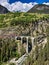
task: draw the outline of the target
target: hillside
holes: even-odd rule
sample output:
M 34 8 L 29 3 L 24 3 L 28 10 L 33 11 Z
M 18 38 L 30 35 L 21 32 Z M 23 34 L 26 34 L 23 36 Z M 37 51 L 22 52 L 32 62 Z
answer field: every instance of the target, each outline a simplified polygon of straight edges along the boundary
M 35 21 L 46 19 L 44 20 L 49 19 L 49 14 L 44 14 L 32 13 L 26 13 L 16 12 L 14 13 L 10 13 L 4 14 L 0 14 L 0 28 L 8 27 L 11 26 L 9 27 L 14 26 L 16 26 L 20 24 L 23 25 L 21 24 L 25 24 L 31 22 L 37 22 Z
M 28 12 L 33 13 L 42 13 L 49 14 L 49 6 L 44 4 L 38 4 L 36 5 L 29 10 Z
M 22 36 L 20 35 L 30 36 L 34 36 L 45 33 L 46 29 L 45 28 L 46 23 L 48 24 L 49 18 L 49 14 L 44 14 L 30 13 L 21 13 L 17 12 L 15 13 L 1 14 L 0 15 L 0 34 L 2 38 L 2 34 L 4 37 L 4 35 L 8 35 L 8 33 L 10 37 L 10 35 L 14 36 L 17 35 L 18 37 L 18 35 Z M 40 25 L 39 26 L 39 24 L 40 24 Z M 41 28 L 41 26 L 42 26 L 42 27 Z M 45 21 L 46 21 L 46 22 L 45 22 Z
M 29 47 L 29 43 L 33 49 L 30 51 L 31 56 L 30 54 L 25 61 L 24 63 L 23 61 L 23 65 L 49 65 L 49 36 L 48 38 L 49 32 L 49 14 L 45 14 L 31 13 L 24 13 L 16 12 L 14 13 L 0 14 L 0 53 L 1 51 L 0 58 L 0 62 L 1 60 L 0 65 L 7 65 L 8 62 L 8 64 L 8 65 L 12 65 L 10 64 L 9 63 L 11 59 L 12 61 L 13 58 L 17 58 L 14 60 L 16 61 L 23 55 L 24 55 L 25 52 L 26 54 L 26 41 L 27 41 L 25 37 L 21 40 L 23 41 L 19 40 L 17 41 L 16 39 L 15 41 L 15 36 L 18 36 L 18 40 L 19 39 L 19 36 L 30 36 L 32 37 L 41 36 L 36 39 L 35 37 L 33 44 L 34 44 L 34 47 L 32 47 L 32 41 L 30 37 L 29 37 L 28 44 L 28 50 L 30 46 Z
M 9 12 L 8 9 L 1 5 L 0 6 L 0 14 L 4 14 Z

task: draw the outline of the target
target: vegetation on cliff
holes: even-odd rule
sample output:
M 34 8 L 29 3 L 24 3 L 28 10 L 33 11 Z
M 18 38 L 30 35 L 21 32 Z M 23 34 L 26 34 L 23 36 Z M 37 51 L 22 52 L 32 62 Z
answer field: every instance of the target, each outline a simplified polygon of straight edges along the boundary
M 37 22 L 38 20 L 49 19 L 49 14 L 43 14 L 31 13 L 23 13 L 18 12 L 14 13 L 10 13 L 4 14 L 0 14 L 0 28 L 2 28 L 6 27 L 19 25 L 19 24 L 23 25 L 27 25 L 27 23 L 32 22 Z
M 7 34 L 7 32 L 9 33 L 8 34 L 13 32 L 13 31 L 8 32 L 10 31 L 8 30 L 13 30 L 11 29 L 10 28 L 10 27 L 14 27 L 12 28 L 16 31 L 13 33 L 17 33 L 15 34 L 20 33 L 18 34 L 22 35 L 20 34 L 25 35 L 35 36 L 31 34 L 34 32 L 38 37 L 38 35 L 46 33 L 47 34 L 49 34 L 49 27 L 46 27 L 47 25 L 42 25 L 48 23 L 46 24 L 48 24 L 49 20 L 49 14 L 44 14 L 30 13 L 23 13 L 17 12 L 15 13 L 10 13 L 4 14 L 0 14 L 0 31 L 1 31 L 3 27 L 3 32 L 4 30 L 5 32 L 1 33 L 4 34 L 4 33 Z M 2 62 L 5 62 L 15 57 L 16 57 L 17 60 L 20 56 L 22 56 L 23 55 L 25 50 L 23 46 L 22 47 L 20 51 L 22 52 L 20 53 L 19 51 L 17 43 L 18 45 L 18 42 L 17 42 L 13 39 L 7 37 L 6 39 L 2 38 L 0 38 L 0 53 L 1 51 L 0 58 L 0 62 L 1 60 L 0 64 L 3 65 Z M 27 57 L 29 58 L 25 61 L 24 65 L 48 65 L 49 63 L 49 41 L 47 41 L 47 43 L 44 48 L 43 48 L 42 44 L 39 48 L 37 44 L 35 50 L 36 51 L 32 51 L 32 55 L 29 56 L 31 57 Z M 6 27 L 8 31 L 7 30 L 6 32 L 5 30 Z M 38 23 L 41 22 L 42 22 L 42 24 Z M 49 40 L 49 37 L 46 38 Z M 12 54 L 11 52 L 12 50 Z M 45 22 L 46 20 L 46 23 Z M 19 27 L 16 27 L 17 26 Z M 9 29 L 8 28 L 9 26 Z
M 42 44 L 39 46 L 36 42 L 36 45 L 35 50 L 33 50 L 31 55 L 29 56 L 28 56 L 27 60 L 22 64 L 25 65 L 49 65 L 49 26 L 47 26 L 46 32 L 47 38 L 47 42 L 43 48 L 43 44 Z

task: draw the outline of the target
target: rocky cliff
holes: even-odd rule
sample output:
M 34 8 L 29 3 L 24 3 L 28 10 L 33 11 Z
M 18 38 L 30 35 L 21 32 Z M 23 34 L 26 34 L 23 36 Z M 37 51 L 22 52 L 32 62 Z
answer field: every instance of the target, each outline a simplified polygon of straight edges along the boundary
M 20 24 L 16 26 L 13 26 L 13 27 L 4 28 L 2 30 L 0 29 L 0 35 L 1 35 L 3 36 L 6 37 L 6 34 L 7 36 L 15 36 L 16 34 L 17 36 L 37 36 L 46 33 L 47 26 L 49 25 L 49 22 L 47 20 L 44 21 L 44 20 L 39 20 L 40 21 L 34 22 L 34 23 L 28 23 L 28 25 L 27 26 L 24 26 Z M 4 36 L 5 35 L 5 36 Z
M 46 33 L 46 29 L 49 24 L 49 15 L 48 14 L 32 14 L 32 13 L 10 13 L 5 15 L 0 15 L 0 35 L 1 35 L 1 38 L 3 36 L 5 37 L 6 35 L 9 35 L 7 36 L 8 37 L 8 36 L 13 36 L 13 37 L 17 35 L 17 36 L 37 36 Z M 4 35 L 5 35 L 5 36 Z

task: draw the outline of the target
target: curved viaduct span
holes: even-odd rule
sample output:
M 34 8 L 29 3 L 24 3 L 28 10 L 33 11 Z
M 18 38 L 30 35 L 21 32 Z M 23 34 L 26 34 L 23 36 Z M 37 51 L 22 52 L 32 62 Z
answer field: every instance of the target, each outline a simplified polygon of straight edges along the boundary
M 42 42 L 42 38 L 43 40 L 46 36 L 44 33 L 44 35 L 40 35 L 35 37 L 29 36 L 15 36 L 15 40 L 20 40 L 22 45 L 23 43 L 23 38 L 26 38 L 26 53 L 22 56 L 16 61 L 14 60 L 17 58 L 12 59 L 9 63 L 11 62 L 16 64 L 17 65 L 22 65 L 23 62 L 27 59 L 29 52 L 28 53 L 28 48 L 29 44 L 28 43 L 30 37 L 32 44 L 32 48 L 34 47 L 34 40 L 36 39 L 40 40 L 36 42 L 40 43 L 41 40 Z M 8 64 L 7 63 L 7 65 L 8 65 Z M 31 49 L 31 50 L 32 50 L 32 49 Z
M 46 37 L 44 36 L 46 35 L 40 35 L 35 37 L 29 36 L 17 36 L 16 35 L 15 40 L 20 40 L 22 45 L 23 43 L 23 38 L 26 38 L 26 53 L 30 53 L 28 52 L 29 48 L 28 49 L 29 43 L 28 44 L 29 41 L 29 37 L 31 39 L 32 47 L 33 49 L 34 44 L 34 40 L 37 39 L 41 39 L 38 41 L 36 42 L 40 42 L 40 40 L 41 40 Z

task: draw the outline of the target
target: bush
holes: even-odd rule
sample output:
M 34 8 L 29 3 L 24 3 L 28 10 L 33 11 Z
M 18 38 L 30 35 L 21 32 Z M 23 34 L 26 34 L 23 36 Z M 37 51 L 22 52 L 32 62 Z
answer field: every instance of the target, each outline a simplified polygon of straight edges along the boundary
M 38 61 L 36 61 L 32 64 L 34 65 L 38 65 Z
M 18 51 L 16 51 L 16 61 L 19 57 L 20 59 L 20 55 Z
M 16 65 L 14 63 L 10 63 L 9 65 Z
M 18 25 L 17 24 L 18 21 L 14 19 L 10 22 L 11 27 L 12 26 Z

